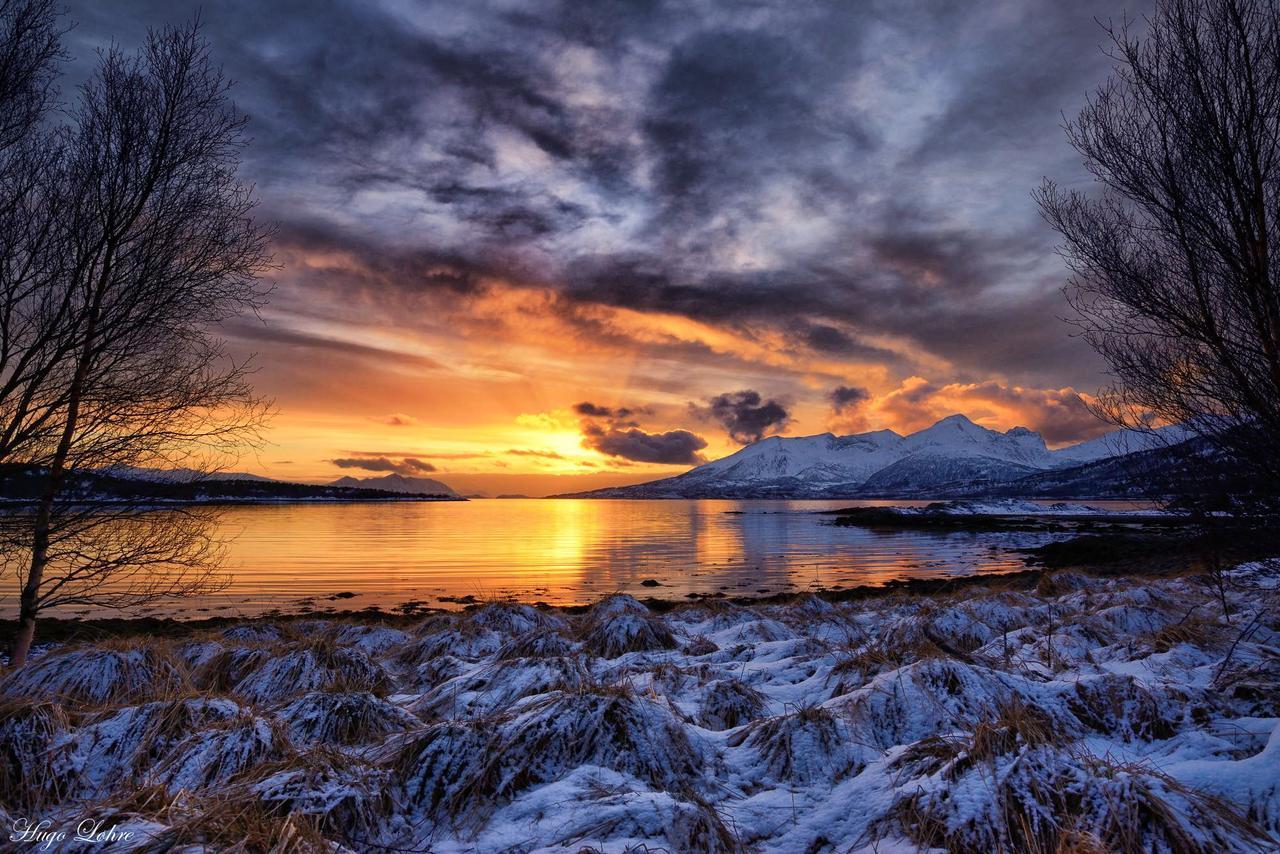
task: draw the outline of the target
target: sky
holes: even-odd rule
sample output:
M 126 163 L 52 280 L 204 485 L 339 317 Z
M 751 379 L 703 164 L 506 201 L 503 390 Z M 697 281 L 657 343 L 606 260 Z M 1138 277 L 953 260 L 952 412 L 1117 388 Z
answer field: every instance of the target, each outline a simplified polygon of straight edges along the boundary
M 312 481 L 395 472 L 438 478 L 465 492 L 545 494 L 654 479 L 724 455 L 763 436 L 918 429 L 956 411 L 994 429 L 1029 426 L 1055 447 L 1106 432 L 1085 403 L 1106 380 L 1101 363 L 1067 323 L 1066 272 L 1030 194 L 1047 175 L 1070 189 L 1090 183 L 1061 126 L 1111 72 L 1098 20 L 1143 15 L 1146 6 L 1056 0 L 797 2 L 623 0 L 435 3 L 406 0 L 221 0 L 200 9 L 205 33 L 252 125 L 240 174 L 257 188 L 260 217 L 276 225 L 272 300 L 259 317 L 221 329 L 236 354 L 255 354 L 258 390 L 276 401 L 267 444 L 239 467 L 278 478 Z M 83 76 L 102 45 L 137 46 L 148 27 L 186 20 L 198 7 L 186 0 L 72 1 L 69 80 Z

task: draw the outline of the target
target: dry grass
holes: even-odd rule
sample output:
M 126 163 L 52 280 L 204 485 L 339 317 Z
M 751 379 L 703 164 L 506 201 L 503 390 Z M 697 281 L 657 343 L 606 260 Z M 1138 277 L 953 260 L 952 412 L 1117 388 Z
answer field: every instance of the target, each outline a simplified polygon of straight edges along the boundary
M 20 812 L 28 812 L 62 799 L 64 787 L 51 767 L 51 751 L 57 737 L 67 731 L 69 724 L 67 715 L 60 705 L 45 700 L 9 699 L 0 702 L 0 806 Z
M 532 630 L 516 636 L 501 647 L 494 656 L 498 660 L 511 660 L 529 658 L 569 657 L 575 654 L 577 650 L 572 641 L 556 628 L 544 628 Z
M 285 723 L 290 740 L 297 745 L 322 744 L 353 745 L 380 741 L 392 734 L 407 731 L 421 725 L 421 721 L 410 713 L 367 691 L 346 692 L 328 691 L 315 691 L 302 696 L 280 708 L 276 713 Z
M 617 658 L 628 653 L 676 649 L 678 645 L 675 636 L 663 621 L 651 615 L 626 611 L 590 617 L 579 637 L 585 649 L 593 654 L 605 659 Z
M 762 763 L 762 772 L 766 778 L 801 785 L 818 782 L 833 783 L 858 770 L 861 766 L 847 732 L 829 710 L 821 706 L 801 707 L 785 714 L 756 720 L 729 736 L 728 744 L 733 747 L 748 746 L 756 750 Z
M 1147 741 L 1172 737 L 1175 731 L 1174 722 L 1165 718 L 1155 697 L 1131 677 L 1107 674 L 1102 676 L 1077 682 L 1071 695 L 1066 698 L 1067 709 L 1084 727 L 1098 733 L 1116 736 L 1126 741 L 1136 738 Z
M 231 649 L 215 657 L 198 674 L 197 682 L 208 689 L 228 691 L 255 703 L 266 704 L 311 691 L 366 691 L 381 696 L 390 691 L 392 684 L 386 672 L 364 654 L 338 645 L 331 635 L 322 635 L 269 646 Z
M 168 827 L 154 838 L 146 850 L 157 852 L 181 851 L 189 849 L 224 852 L 228 854 L 305 854 L 333 851 L 333 846 L 320 829 L 320 820 L 317 816 L 280 815 L 277 808 L 256 798 L 240 797 L 232 794 L 203 798 L 189 810 L 170 811 Z
M 699 724 L 707 729 L 719 731 L 733 729 L 761 717 L 767 711 L 767 701 L 763 694 L 738 679 L 729 678 L 715 681 L 705 693 L 697 719 Z
M 260 800 L 275 816 L 302 819 L 332 839 L 340 841 L 357 850 L 375 838 L 395 805 L 388 788 L 390 772 L 333 748 L 321 746 L 282 760 L 260 764 L 235 779 L 226 791 L 229 797 Z
M 484 721 L 446 722 L 428 727 L 420 736 L 406 743 L 390 761 L 409 802 L 429 808 L 438 818 L 461 825 L 478 825 L 497 806 L 529 788 L 556 780 L 581 765 L 597 765 L 633 776 L 657 788 L 677 792 L 702 778 L 705 756 L 692 743 L 677 717 L 666 706 L 636 695 L 624 686 L 598 686 L 578 692 L 558 692 L 524 706 L 518 716 Z
M 910 639 L 894 638 L 882 638 L 862 646 L 838 659 L 827 675 L 826 683 L 832 686 L 831 697 L 843 695 L 862 687 L 878 675 L 923 660 L 949 658 L 949 654 L 932 641 L 923 637 L 916 636 Z
M 1158 851 L 1174 854 L 1208 854 L 1270 850 L 1276 842 L 1221 800 L 1197 793 L 1146 766 L 1120 763 L 1091 755 L 1066 751 L 1048 742 L 1036 744 L 1028 740 L 1046 735 L 1041 723 L 1027 722 L 1021 711 L 1017 719 L 989 729 L 985 736 L 975 732 L 951 759 L 942 758 L 942 774 L 949 782 L 945 788 L 919 789 L 897 800 L 879 827 L 903 833 L 923 848 L 937 848 L 958 854 L 985 852 L 1030 852 L 1034 854 L 1104 851 L 1131 854 Z
M 93 707 L 117 703 L 145 701 L 186 688 L 188 681 L 185 670 L 164 642 L 151 642 L 131 638 L 109 640 L 93 646 L 80 646 L 50 653 L 7 674 L 0 682 L 0 696 L 15 698 L 43 698 L 74 707 Z

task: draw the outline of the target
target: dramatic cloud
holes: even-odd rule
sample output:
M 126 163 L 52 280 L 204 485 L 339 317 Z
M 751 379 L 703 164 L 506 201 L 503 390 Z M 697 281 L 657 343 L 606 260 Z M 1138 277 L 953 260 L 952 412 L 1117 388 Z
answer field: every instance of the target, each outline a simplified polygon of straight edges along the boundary
M 978 12 L 950 3 L 762 3 L 747 14 L 734 2 L 578 4 L 533 0 L 517 12 L 489 4 L 306 2 L 259 4 L 230 0 L 203 14 L 205 30 L 254 122 L 247 170 L 286 241 L 318 253 L 351 252 L 378 273 L 336 282 L 335 306 L 397 301 L 396 293 L 434 292 L 464 300 L 491 280 L 554 289 L 568 301 L 676 314 L 728 326 L 766 325 L 822 352 L 863 357 L 885 352 L 870 340 L 889 333 L 970 373 L 1004 371 L 1076 382 L 1098 366 L 1060 323 L 1062 270 L 1027 193 L 1045 173 L 1075 181 L 1082 174 L 1059 123 L 1109 71 L 1096 20 L 1114 15 L 1113 4 L 1028 0 Z M 73 38 L 83 47 L 139 39 L 143 28 L 192 15 L 196 1 L 127 0 L 109 7 L 75 0 Z M 971 334 L 999 315 L 1001 335 Z M 1126 11 L 1140 18 L 1150 0 L 1139 0 Z
M 1100 385 L 1102 363 L 1063 321 L 1065 270 L 1029 194 L 1045 174 L 1077 187 L 1089 181 L 1060 124 L 1111 71 L 1096 21 L 1118 14 L 1105 0 L 1003 0 L 985 5 L 891 0 L 739 3 L 530 0 L 516 4 L 352 0 L 202 3 L 198 0 L 69 0 L 67 93 L 85 77 L 99 46 L 139 44 L 148 28 L 201 14 L 203 31 L 251 121 L 241 176 L 257 188 L 263 219 L 277 222 L 275 292 L 264 319 L 226 328 L 234 354 L 259 353 L 259 387 L 294 421 L 278 452 L 321 470 L 316 447 L 336 448 L 349 439 L 315 440 L 317 430 L 345 436 L 372 425 L 362 416 L 412 407 L 423 441 L 474 441 L 477 452 L 537 441 L 515 431 L 497 438 L 495 425 L 566 434 L 586 419 L 608 433 L 660 436 L 683 425 L 665 409 L 731 388 L 766 389 L 775 400 L 698 407 L 742 442 L 785 429 L 908 427 L 965 406 L 988 425 L 1026 423 L 1064 441 L 1095 432 L 1075 391 Z M 539 410 L 552 401 L 585 401 L 539 425 L 520 423 L 515 413 Z M 841 404 L 821 394 L 851 376 L 874 397 Z M 1134 0 L 1124 11 L 1139 21 L 1153 0 Z M 704 430 L 719 455 L 729 441 Z M 930 390 L 907 386 L 927 376 Z
M 790 420 L 790 415 L 784 405 L 774 400 L 763 400 L 760 394 L 753 390 L 742 390 L 737 392 L 721 394 L 710 399 L 705 407 L 693 406 L 694 412 L 700 416 L 712 419 L 721 424 L 733 440 L 744 445 L 757 441 L 766 435 L 782 430 Z
M 593 417 L 611 419 L 627 419 L 637 411 L 630 408 L 615 408 L 600 406 L 590 402 L 580 402 L 573 407 L 573 412 L 586 417 Z
M 706 461 L 699 452 L 708 446 L 706 440 L 691 432 L 681 429 L 652 433 L 646 431 L 631 417 L 646 410 L 642 407 L 606 407 L 583 401 L 573 407 L 573 411 L 582 416 L 579 426 L 582 436 L 582 446 L 620 460 L 639 463 L 695 465 Z
M 638 428 L 619 429 L 593 424 L 586 424 L 583 428 L 583 445 L 606 455 L 636 462 L 677 465 L 682 464 L 695 465 L 706 461 L 698 452 L 708 446 L 706 440 L 686 430 L 675 430 L 653 434 L 647 433 Z
M 346 469 L 357 469 L 374 472 L 389 472 L 408 476 L 438 471 L 434 465 L 420 458 L 406 457 L 397 460 L 384 456 L 338 458 L 328 461 L 333 465 Z
M 834 412 L 843 413 L 848 410 L 857 408 L 870 399 L 871 393 L 865 388 L 841 385 L 833 389 L 828 396 Z
M 921 377 L 910 377 L 898 388 L 876 401 L 875 408 L 881 416 L 898 425 L 900 430 L 916 430 L 930 425 L 945 416 L 959 412 L 967 414 L 977 422 L 990 426 L 1015 425 L 1027 427 L 1041 433 L 1049 444 L 1072 443 L 1102 435 L 1112 428 L 1090 411 L 1084 398 L 1074 388 L 1042 389 L 1003 385 L 997 382 L 936 384 Z

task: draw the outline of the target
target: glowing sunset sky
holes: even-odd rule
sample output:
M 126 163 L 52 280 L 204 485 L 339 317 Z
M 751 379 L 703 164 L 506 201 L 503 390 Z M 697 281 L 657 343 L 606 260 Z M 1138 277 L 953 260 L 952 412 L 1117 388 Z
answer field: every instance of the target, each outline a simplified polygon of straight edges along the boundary
M 563 2 L 224 2 L 203 5 L 206 32 L 252 122 L 243 175 L 257 185 L 263 218 L 278 222 L 276 292 L 264 317 L 226 330 L 238 353 L 258 353 L 258 387 L 279 406 L 266 449 L 241 467 L 280 478 L 316 481 L 395 470 L 438 477 L 463 491 L 548 493 L 653 479 L 729 452 L 758 435 L 919 428 L 957 410 L 990 427 L 1029 426 L 1057 445 L 1104 432 L 1078 397 L 1104 382 L 1098 361 L 1063 321 L 1065 272 L 1029 194 L 1045 174 L 1071 187 L 1087 180 L 1059 125 L 1110 70 L 1094 19 L 1145 12 L 1143 5 L 1055 2 Z M 131 16 L 80 0 L 70 3 L 73 80 L 111 37 L 131 48 L 146 27 L 182 19 L 198 6 L 185 0 L 133 0 Z

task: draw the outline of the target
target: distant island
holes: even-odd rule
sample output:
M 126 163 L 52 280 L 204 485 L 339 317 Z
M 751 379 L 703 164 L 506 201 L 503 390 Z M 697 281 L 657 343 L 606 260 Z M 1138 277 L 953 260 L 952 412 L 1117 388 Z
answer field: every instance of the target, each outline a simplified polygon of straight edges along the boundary
M 205 475 L 189 470 L 131 470 L 78 471 L 65 488 L 62 500 L 73 503 L 266 503 L 345 501 L 466 501 L 446 484 L 431 479 L 403 477 L 399 475 L 361 479 L 345 477 L 330 484 L 306 484 L 281 481 L 244 473 L 217 473 Z M 0 467 L 0 501 L 15 504 L 31 503 L 38 499 L 44 486 L 45 474 L 27 466 Z

